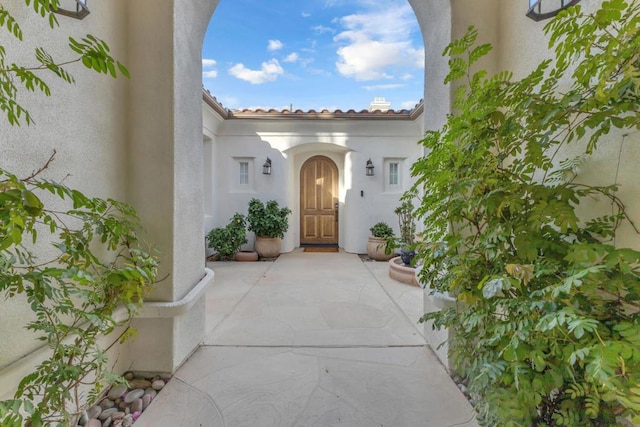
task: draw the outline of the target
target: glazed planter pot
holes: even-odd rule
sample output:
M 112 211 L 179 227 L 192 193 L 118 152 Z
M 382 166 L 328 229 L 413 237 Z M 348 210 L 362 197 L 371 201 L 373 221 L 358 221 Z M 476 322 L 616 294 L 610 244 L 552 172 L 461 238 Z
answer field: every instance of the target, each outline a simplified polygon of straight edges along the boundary
M 240 251 L 236 253 L 234 257 L 235 261 L 242 262 L 248 262 L 257 261 L 258 259 L 258 253 L 255 251 Z
M 281 246 L 281 238 L 274 238 L 257 236 L 255 242 L 254 246 L 255 250 L 260 257 L 261 258 L 272 258 L 276 257 L 280 254 Z
M 394 257 L 394 253 L 388 254 L 385 253 L 386 239 L 371 236 L 368 240 L 367 245 L 367 255 L 372 259 L 378 261 L 387 261 L 393 257 Z
M 405 266 L 410 267 L 412 266 L 412 261 L 416 254 L 415 250 L 401 249 L 400 252 L 400 257 L 402 261 L 402 262 Z

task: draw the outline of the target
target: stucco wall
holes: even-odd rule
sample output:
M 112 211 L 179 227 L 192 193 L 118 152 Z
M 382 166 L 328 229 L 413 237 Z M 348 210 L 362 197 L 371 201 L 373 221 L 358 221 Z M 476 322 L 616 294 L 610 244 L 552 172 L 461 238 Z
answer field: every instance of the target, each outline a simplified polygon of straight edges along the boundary
M 204 233 L 206 234 L 211 228 L 215 227 L 215 214 L 217 206 L 217 198 L 218 187 L 214 181 L 214 166 L 216 163 L 216 145 L 218 128 L 223 123 L 223 119 L 209 106 L 203 102 L 202 114 L 203 124 L 203 162 L 204 166 L 203 185 Z
M 126 163 L 125 145 L 128 131 L 128 108 L 124 101 L 129 83 L 125 78 L 112 79 L 106 76 L 98 76 L 77 63 L 66 67 L 75 77 L 75 84 L 69 85 L 56 78 L 43 74 L 51 89 L 52 96 L 47 98 L 39 94 L 29 94 L 23 89 L 19 99 L 34 117 L 35 126 L 10 127 L 3 117 L 0 129 L 0 166 L 21 176 L 26 176 L 43 165 L 55 149 L 58 153 L 50 168 L 42 174 L 43 178 L 59 181 L 93 196 L 125 199 L 127 175 L 123 173 L 122 165 Z M 92 5 L 93 13 L 82 21 L 59 17 L 62 28 L 50 29 L 47 20 L 36 15 L 21 2 L 2 4 L 16 17 L 24 32 L 24 43 L 13 43 L 3 30 L 3 45 L 7 46 L 7 57 L 12 61 L 25 64 L 33 64 L 33 46 L 43 46 L 58 60 L 68 60 L 72 55 L 67 46 L 67 35 L 79 38 L 89 33 L 98 35 L 109 44 L 112 54 L 124 63 L 128 63 L 128 53 L 122 16 L 126 7 L 126 1 L 115 0 L 107 4 L 99 1 Z M 1 327 L 0 352 L 0 368 L 12 363 L 41 345 L 23 327 L 31 312 L 22 297 L 8 299 L 0 298 L 0 323 Z
M 106 40 L 115 56 L 127 65 L 131 74 L 130 80 L 98 76 L 77 65 L 68 67 L 76 76 L 76 85 L 69 86 L 52 81 L 53 98 L 47 99 L 27 96 L 24 103 L 29 106 L 37 121 L 37 126 L 18 128 L 0 127 L 0 165 L 24 177 L 44 163 L 53 148 L 58 150 L 58 159 L 46 174 L 47 178 L 61 180 L 68 174 L 65 183 L 95 196 L 110 197 L 130 202 L 138 211 L 147 232 L 146 236 L 160 252 L 163 280 L 156 287 L 150 300 L 171 303 L 182 298 L 204 282 L 203 163 L 201 60 L 202 39 L 216 3 L 206 0 L 186 1 L 115 0 L 90 4 L 91 14 L 83 21 L 60 17 L 62 28 L 53 33 L 19 2 L 8 6 L 14 11 L 27 35 L 25 45 L 39 43 L 65 60 L 70 56 L 64 46 L 68 34 L 78 37 L 90 32 Z M 204 305 L 202 299 L 196 299 L 184 313 L 164 313 L 157 305 L 134 325 L 139 326 L 140 338 L 118 356 L 119 367 L 172 373 L 197 346 L 204 334 Z M 21 328 L 30 310 L 17 297 L 9 301 L 0 300 L 0 323 L 2 327 L 2 339 L 0 343 L 0 367 L 10 366 L 0 374 L 2 393 L 12 386 L 4 381 L 12 373 L 28 371 L 28 363 L 10 364 L 23 356 L 32 355 L 39 344 Z M 32 51 L 23 51 L 22 58 L 32 55 Z
M 300 244 L 299 221 L 300 188 L 299 181 L 301 167 L 306 160 L 315 155 L 325 155 L 333 160 L 339 171 L 339 223 L 339 245 L 349 252 L 364 253 L 370 227 L 379 221 L 386 221 L 398 231 L 397 218 L 393 211 L 398 206 L 400 197 L 411 185 L 410 166 L 422 153 L 418 142 L 422 134 L 422 117 L 410 121 L 352 120 L 227 120 L 220 126 L 215 143 L 216 160 L 213 175 L 216 191 L 214 226 L 224 226 L 235 212 L 246 214 L 248 201 L 254 197 L 265 201 L 273 199 L 293 210 L 289 220 L 290 227 L 283 241 L 283 251 L 290 251 Z M 385 188 L 385 159 L 397 159 L 402 166 L 400 187 L 394 189 Z M 251 184 L 243 188 L 235 184 L 238 178 L 237 159 L 249 160 L 253 165 Z M 262 175 L 262 166 L 268 156 L 272 162 L 272 175 Z M 365 164 L 370 157 L 375 167 L 375 176 L 365 176 Z

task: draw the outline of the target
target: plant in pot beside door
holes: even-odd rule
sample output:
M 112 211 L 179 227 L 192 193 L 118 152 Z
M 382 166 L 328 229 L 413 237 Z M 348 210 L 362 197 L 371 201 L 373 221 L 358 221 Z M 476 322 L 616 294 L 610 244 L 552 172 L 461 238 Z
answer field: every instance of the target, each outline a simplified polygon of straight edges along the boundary
M 241 245 L 247 242 L 246 235 L 246 221 L 245 216 L 239 213 L 235 213 L 226 226 L 212 229 L 207 236 L 208 244 L 211 249 L 214 249 L 219 260 L 223 261 L 233 259 L 236 254 L 239 250 Z
M 280 254 L 281 246 L 281 240 L 288 229 L 288 216 L 292 211 L 286 207 L 281 208 L 275 200 L 267 201 L 266 205 L 260 200 L 253 198 L 249 203 L 248 214 L 247 218 L 249 225 L 249 231 L 253 231 L 256 235 L 255 250 L 261 258 L 274 258 Z
M 385 222 L 379 222 L 370 228 L 371 235 L 368 239 L 367 246 L 367 255 L 372 259 L 379 261 L 387 261 L 394 255 L 390 253 L 387 253 L 386 248 L 388 241 L 394 239 L 394 233 L 392 228 Z

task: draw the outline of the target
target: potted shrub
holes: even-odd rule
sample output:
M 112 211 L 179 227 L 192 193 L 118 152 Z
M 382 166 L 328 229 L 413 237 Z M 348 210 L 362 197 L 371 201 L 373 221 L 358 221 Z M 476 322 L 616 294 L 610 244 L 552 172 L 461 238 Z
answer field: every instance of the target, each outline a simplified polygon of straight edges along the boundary
M 233 259 L 234 255 L 239 251 L 241 245 L 247 242 L 246 235 L 246 221 L 245 216 L 239 213 L 235 213 L 226 226 L 212 229 L 207 236 L 208 243 L 209 247 L 215 250 L 219 260 L 228 260 Z
M 404 198 L 401 204 L 394 211 L 398 218 L 400 233 L 400 237 L 395 237 L 387 240 L 386 253 L 390 254 L 397 248 L 399 256 L 393 257 L 389 262 L 389 276 L 395 280 L 400 282 L 418 286 L 413 260 L 416 255 L 415 246 L 415 233 L 416 227 L 413 215 L 414 207 L 410 198 Z
M 272 258 L 280 255 L 281 245 L 281 240 L 288 229 L 288 216 L 292 211 L 286 207 L 281 208 L 276 201 L 272 200 L 268 201 L 266 205 L 260 200 L 253 198 L 249 203 L 247 219 L 249 226 L 249 231 L 253 231 L 256 236 L 255 249 L 259 256 L 263 258 Z
M 370 228 L 371 235 L 368 240 L 367 245 L 367 255 L 372 259 L 379 261 L 386 261 L 392 258 L 393 254 L 387 253 L 386 249 L 388 241 L 394 238 L 394 233 L 392 228 L 385 222 L 379 222 Z
M 400 233 L 400 238 L 395 240 L 395 246 L 400 248 L 400 256 L 404 265 L 407 266 L 412 266 L 412 261 L 416 254 L 414 247 L 416 226 L 413 214 L 414 208 L 412 201 L 409 199 L 405 199 L 394 211 L 398 218 Z

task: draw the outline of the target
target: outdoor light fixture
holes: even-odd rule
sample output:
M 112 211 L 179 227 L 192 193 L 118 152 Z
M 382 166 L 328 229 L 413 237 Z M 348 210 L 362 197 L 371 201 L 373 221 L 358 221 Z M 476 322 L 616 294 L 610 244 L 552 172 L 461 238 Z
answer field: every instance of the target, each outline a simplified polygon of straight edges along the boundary
M 67 2 L 75 3 L 75 12 L 71 9 L 66 9 L 59 6 L 58 8 L 52 8 L 52 12 L 77 19 L 84 19 L 90 12 L 87 6 L 88 0 L 67 0 Z M 61 0 L 61 3 L 65 1 L 66 0 Z
M 374 166 L 370 158 L 366 163 L 366 176 L 374 176 Z
M 264 164 L 263 165 L 263 174 L 268 175 L 272 174 L 271 173 L 272 162 L 270 158 L 267 157 L 267 158 Z
M 579 3 L 580 0 L 529 0 L 529 9 L 526 16 L 536 21 L 539 21 L 551 18 L 557 15 L 562 10 Z

